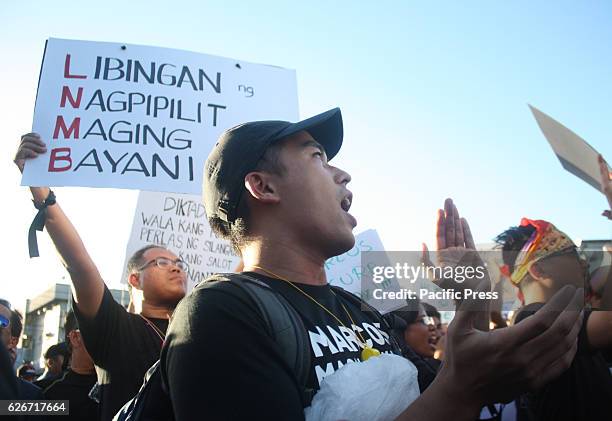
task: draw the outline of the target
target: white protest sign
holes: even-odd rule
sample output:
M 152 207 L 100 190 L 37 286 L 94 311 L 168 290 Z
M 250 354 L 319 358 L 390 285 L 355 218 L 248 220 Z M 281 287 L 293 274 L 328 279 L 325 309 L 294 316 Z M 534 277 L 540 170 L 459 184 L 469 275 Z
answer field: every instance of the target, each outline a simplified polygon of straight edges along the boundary
M 192 289 L 198 282 L 205 279 L 212 274 L 220 272 L 232 272 L 241 260 L 234 252 L 228 241 L 216 238 L 212 232 L 206 218 L 204 208 L 200 196 L 169 193 L 147 192 L 140 192 L 129 242 L 126 249 L 126 261 L 124 265 L 124 275 L 121 282 L 127 282 L 127 260 L 135 251 L 148 244 L 162 245 L 175 253 L 189 265 L 188 272 L 188 290 Z
M 599 154 L 595 149 L 580 137 L 569 129 L 536 108 L 530 105 L 531 110 L 540 128 L 562 165 L 566 170 L 584 181 L 596 189 L 601 192 L 600 175 L 599 165 L 597 158 Z
M 297 120 L 297 92 L 295 71 L 180 50 L 144 46 L 57 39 L 48 39 L 40 76 L 32 130 L 39 133 L 47 144 L 48 152 L 26 164 L 21 185 L 109 187 L 196 194 L 201 194 L 203 167 L 207 155 L 222 131 L 244 121 L 266 119 Z
M 325 263 L 326 274 L 328 283 L 332 285 L 338 286 L 356 295 L 361 296 L 361 252 L 368 251 L 380 251 L 384 250 L 382 243 L 376 231 L 372 229 L 363 232 L 355 236 L 355 244 L 352 249 L 338 256 L 328 259 Z
M 355 236 L 355 244 L 352 249 L 338 256 L 328 259 L 325 263 L 325 268 L 328 282 L 332 285 L 340 287 L 358 296 L 384 314 L 401 306 L 398 303 L 391 300 L 377 300 L 373 299 L 370 286 L 362 286 L 362 252 L 379 251 L 384 251 L 384 247 L 378 234 L 374 228 L 363 232 Z M 393 282 L 397 285 L 397 280 Z

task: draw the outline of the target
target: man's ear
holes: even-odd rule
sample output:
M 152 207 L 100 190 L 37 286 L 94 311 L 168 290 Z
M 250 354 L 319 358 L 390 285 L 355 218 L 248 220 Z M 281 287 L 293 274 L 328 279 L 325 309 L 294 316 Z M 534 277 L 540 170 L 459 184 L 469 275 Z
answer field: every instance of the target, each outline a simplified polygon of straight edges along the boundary
M 141 290 L 141 283 L 140 274 L 136 272 L 132 272 L 128 277 L 128 282 L 133 288 Z
M 255 200 L 265 203 L 276 203 L 280 202 L 280 197 L 273 178 L 271 174 L 260 172 L 251 172 L 245 176 L 245 187 L 247 190 Z
M 549 278 L 547 274 L 537 262 L 532 264 L 531 264 L 528 270 L 529 274 L 534 280 L 543 281 Z

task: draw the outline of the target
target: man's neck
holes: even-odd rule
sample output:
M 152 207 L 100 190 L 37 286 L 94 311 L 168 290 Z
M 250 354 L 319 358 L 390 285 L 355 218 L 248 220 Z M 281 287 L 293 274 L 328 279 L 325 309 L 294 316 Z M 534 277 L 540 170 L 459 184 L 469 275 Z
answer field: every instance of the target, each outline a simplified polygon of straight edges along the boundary
M 250 244 L 242 250 L 244 266 L 244 271 L 251 271 L 272 277 L 276 277 L 298 283 L 312 285 L 326 285 L 327 281 L 324 266 L 325 259 L 321 256 L 316 256 L 306 250 L 297 248 L 293 245 L 275 241 L 276 242 L 255 242 Z
M 537 303 L 546 303 L 551 296 L 551 290 L 546 290 L 537 285 L 531 285 L 523 290 L 525 305 Z
M 173 313 L 174 307 L 170 307 L 162 305 L 158 305 L 148 302 L 145 299 L 142 303 L 142 310 L 140 314 L 148 318 L 165 319 L 169 319 Z

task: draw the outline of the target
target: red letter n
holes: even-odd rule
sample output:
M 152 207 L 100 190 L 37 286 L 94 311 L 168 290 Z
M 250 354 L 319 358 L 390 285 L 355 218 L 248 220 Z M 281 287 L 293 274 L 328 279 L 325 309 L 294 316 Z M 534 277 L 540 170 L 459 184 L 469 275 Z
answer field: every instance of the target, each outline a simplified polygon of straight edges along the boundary
M 59 134 L 60 128 L 62 132 L 64 139 L 68 139 L 74 132 L 74 139 L 79 139 L 80 117 L 75 118 L 71 124 L 69 128 L 67 128 L 64 120 L 62 116 L 58 116 L 57 118 L 53 136 L 54 139 L 57 139 Z
M 70 54 L 67 54 L 66 57 L 65 61 L 64 74 L 64 78 L 86 79 L 87 77 L 84 75 L 71 75 L 70 72 L 70 62 L 71 58 Z
M 82 97 L 83 90 L 82 86 L 78 88 L 77 96 L 76 101 L 74 98 L 68 86 L 63 86 L 61 96 L 60 107 L 65 107 L 67 98 L 73 108 L 79 108 Z
M 71 149 L 67 147 L 58 148 L 52 149 L 50 155 L 50 159 L 48 169 L 49 172 L 59 172 L 66 171 L 70 169 L 72 165 L 72 160 L 70 156 Z M 57 166 L 56 163 L 58 161 L 64 161 L 67 163 L 62 166 Z

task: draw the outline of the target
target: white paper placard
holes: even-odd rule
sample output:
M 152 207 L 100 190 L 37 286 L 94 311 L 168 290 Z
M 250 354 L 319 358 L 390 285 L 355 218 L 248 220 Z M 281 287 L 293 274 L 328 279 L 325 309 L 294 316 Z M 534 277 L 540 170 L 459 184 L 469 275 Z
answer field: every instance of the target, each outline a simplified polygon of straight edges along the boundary
M 566 170 L 601 192 L 600 175 L 599 167 L 597 158 L 599 154 L 595 149 L 579 136 L 560 123 L 531 105 L 529 106 L 540 128 L 562 165 Z
M 294 121 L 298 119 L 297 92 L 295 71 L 204 54 L 172 49 L 136 45 L 56 39 L 49 39 L 46 46 L 39 83 L 32 131 L 39 133 L 47 145 L 48 152 L 36 159 L 27 161 L 21 185 L 110 187 L 193 194 L 201 195 L 203 167 L 206 157 L 222 131 L 241 122 L 268 119 Z

